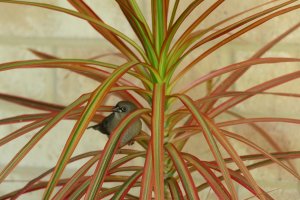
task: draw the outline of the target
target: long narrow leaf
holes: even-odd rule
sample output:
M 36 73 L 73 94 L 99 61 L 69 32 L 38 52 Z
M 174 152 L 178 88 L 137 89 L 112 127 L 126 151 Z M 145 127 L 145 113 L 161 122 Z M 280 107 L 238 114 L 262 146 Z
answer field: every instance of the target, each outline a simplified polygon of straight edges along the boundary
M 19 123 L 30 122 L 40 120 L 47 118 L 49 118 L 54 115 L 53 114 L 45 113 L 41 113 L 37 114 L 28 114 L 20 115 L 12 117 L 6 118 L 0 120 L 0 125 L 4 125 L 8 124 Z
M 54 104 L 49 103 L 35 100 L 22 97 L 13 95 L 6 94 L 0 93 L 0 99 L 6 101 L 20 105 L 36 109 L 47 111 L 59 111 L 63 109 L 64 107 L 65 106 Z
M 128 59 L 133 60 L 137 59 L 136 55 L 127 47 L 125 43 L 121 40 L 114 34 L 108 30 L 94 24 L 90 21 L 89 22 L 93 28 L 97 31 L 112 44 L 122 52 Z M 87 15 L 100 21 L 104 23 L 102 19 L 82 0 L 68 0 L 78 11 Z
M 105 175 L 107 174 L 108 168 L 109 165 L 117 149 L 119 141 L 119 138 L 121 138 L 122 133 L 134 119 L 135 118 L 145 113 L 149 112 L 148 109 L 140 109 L 131 113 L 123 119 L 122 120 L 113 132 L 110 137 L 110 139 L 105 146 L 105 147 L 98 163 L 91 181 L 89 188 L 85 197 L 85 199 L 93 200 L 96 196 L 98 191 L 101 187 L 104 181 Z
M 131 39 L 125 35 L 120 31 L 119 31 L 108 25 L 94 18 L 81 13 L 75 12 L 75 11 L 60 7 L 49 4 L 43 3 L 30 2 L 26 1 L 6 0 L 0 0 L 0 4 L 1 2 L 6 3 L 10 3 L 17 4 L 34 6 L 48 9 L 64 13 L 83 19 L 88 21 L 104 29 L 113 33 L 117 36 L 121 38 L 133 46 L 142 56 L 146 58 L 141 48 Z
M 262 136 L 275 150 L 279 152 L 283 152 L 283 150 L 274 139 L 271 135 L 258 125 L 254 123 L 247 124 Z M 246 119 L 241 115 L 236 113 L 231 111 L 229 111 L 225 112 L 239 119 Z M 296 172 L 298 172 L 297 171 L 294 165 L 288 160 L 287 162 L 290 167 Z
M 247 32 L 270 20 L 273 18 L 284 14 L 300 8 L 300 5 L 296 5 L 278 11 L 267 16 L 261 19 L 260 19 L 244 28 L 218 43 L 200 55 L 184 68 L 176 77 L 173 81 L 177 81 L 185 74 L 195 66 L 196 64 L 216 50 L 228 43 Z M 181 58 L 182 59 L 189 54 L 188 53 L 183 54 Z
M 68 194 L 69 196 L 69 192 L 71 192 L 72 191 L 74 186 L 86 173 L 96 162 L 98 159 L 99 161 L 100 154 L 93 157 L 88 161 L 78 170 L 76 172 L 69 180 L 56 194 L 53 198 L 53 200 L 56 200 L 65 199 Z
M 164 192 L 161 188 L 165 187 L 164 186 L 164 176 L 163 172 L 164 166 L 164 150 L 163 146 L 164 138 L 164 123 L 165 101 L 165 85 L 163 84 L 155 84 L 154 87 L 152 105 L 152 120 L 151 139 L 153 163 L 154 183 L 155 198 L 160 199 L 164 199 Z
M 238 199 L 237 197 L 237 193 L 234 188 L 232 180 L 230 178 L 229 172 L 224 161 L 219 148 L 213 136 L 213 134 L 208 125 L 201 114 L 199 112 L 193 102 L 188 96 L 184 95 L 176 95 L 189 110 L 194 117 L 198 124 L 203 128 L 204 132 L 203 132 L 209 146 L 212 152 L 212 153 L 216 160 L 219 166 L 224 177 L 224 179 L 227 185 L 230 192 L 234 199 Z
M 222 130 L 222 131 L 225 135 L 240 141 L 250 146 L 256 150 L 262 153 L 267 158 L 271 159 L 272 161 L 280 166 L 300 180 L 300 176 L 293 170 L 292 170 L 283 163 L 281 162 L 270 154 L 265 151 L 260 147 L 254 143 L 250 141 L 245 138 L 234 133 L 228 131 Z
M 255 191 L 249 183 L 245 178 L 240 172 L 240 170 L 235 170 L 237 171 L 231 170 L 229 170 L 230 175 L 233 180 L 237 182 L 249 191 L 254 195 L 256 196 L 257 195 Z M 209 163 L 211 162 L 206 162 L 207 166 L 208 166 L 212 169 L 217 170 L 215 171 L 220 171 L 219 167 L 215 164 Z M 261 195 L 263 195 L 269 200 L 273 200 L 273 198 L 266 192 L 260 188 L 262 192 Z M 197 187 L 197 190 L 200 191 L 207 187 L 208 185 L 209 184 L 205 183 Z M 220 176 L 219 179 L 222 180 L 223 178 L 223 176 Z
M 152 194 L 154 182 L 153 171 L 153 164 L 152 151 L 152 147 L 151 142 L 148 146 L 146 159 L 145 161 L 144 170 L 142 176 L 142 181 L 140 193 L 140 199 L 143 200 L 147 200 L 152 199 Z
M 214 174 L 206 164 L 206 163 L 200 160 L 194 156 L 190 154 L 183 154 L 184 158 L 192 164 L 197 170 L 207 181 L 210 186 L 214 191 L 219 198 L 222 199 L 231 199 L 231 196 L 227 190 L 224 186 L 220 179 Z
M 244 18 L 237 22 L 233 23 L 226 27 L 221 29 L 210 35 L 200 41 L 189 50 L 190 51 L 208 42 L 226 34 L 227 33 L 244 25 L 259 18 L 260 17 L 265 16 L 265 15 L 275 11 L 283 7 L 293 3 L 297 1 L 298 0 L 290 0 L 285 2 L 267 9 L 265 9 L 262 11 L 254 14 L 248 17 Z M 197 32 L 193 33 L 193 34 L 190 39 L 189 43 L 191 43 L 196 40 L 200 35 L 200 37 L 204 35 L 203 31 L 200 31 L 200 33 L 198 35 Z M 204 32 L 206 32 L 209 30 L 211 30 L 212 26 L 205 31 Z M 188 46 L 190 44 L 184 44 Z M 220 24 L 220 21 L 219 23 L 216 24 Z
M 112 198 L 113 199 L 124 199 L 125 196 L 131 188 L 131 187 L 137 180 L 142 174 L 143 170 L 140 170 L 136 172 L 132 175 L 130 177 L 119 189 Z
M 166 149 L 171 157 L 174 164 L 182 182 L 182 184 L 184 188 L 189 199 L 198 200 L 200 199 L 197 192 L 194 181 L 182 157 L 176 148 L 171 144 L 167 144 L 166 147 Z
M 29 142 L 17 153 L 14 157 L 5 167 L 1 172 L 0 175 L 0 182 L 2 182 L 17 165 L 28 153 L 42 138 L 51 128 L 61 120 L 70 112 L 75 108 L 79 106 L 83 103 L 88 100 L 89 95 L 84 95 L 79 98 L 79 99 L 75 101 L 60 112 L 53 118 L 47 123 L 47 125 L 42 128 L 39 132 L 35 134 Z
M 213 71 L 210 73 L 197 79 L 193 83 L 188 85 L 189 86 L 184 88 L 178 93 L 185 93 L 194 88 L 200 84 L 214 78 L 236 70 L 241 70 L 245 68 L 249 69 L 251 67 L 256 66 L 260 66 L 259 64 L 268 64 L 283 63 L 288 62 L 286 63 L 293 62 L 300 62 L 300 59 L 296 58 L 286 58 L 275 57 L 271 58 L 262 58 L 252 59 L 241 62 L 235 63 L 231 65 L 224 67 L 223 67 L 218 70 Z
M 290 73 L 273 79 L 265 82 L 261 84 L 255 86 L 245 91 L 248 92 L 261 92 L 274 87 L 285 83 L 292 80 L 296 79 L 300 77 L 300 71 L 295 71 L 297 72 Z M 254 95 L 246 95 L 248 96 L 240 97 L 234 97 L 226 101 L 220 105 L 210 111 L 209 114 L 210 117 L 214 117 L 225 111 L 243 101 L 244 101 Z
M 181 190 L 176 180 L 177 179 L 175 179 L 172 177 L 168 179 L 167 182 L 171 193 L 172 199 L 183 199 L 183 195 Z
M 117 0 L 117 1 L 120 5 L 121 8 L 132 28 L 136 34 L 142 44 L 143 47 L 147 55 L 147 58 L 143 58 L 145 59 L 145 62 L 151 63 L 155 66 L 157 62 L 157 58 L 156 53 L 154 49 L 151 35 L 147 32 L 147 28 L 145 26 L 136 15 L 135 11 L 130 7 L 128 6 L 129 2 L 127 1 L 121 1 Z
M 48 185 L 43 196 L 44 199 L 48 199 L 50 198 L 54 188 L 62 173 L 66 166 L 69 159 L 74 151 L 89 123 L 96 112 L 97 108 L 100 106 L 106 95 L 112 87 L 115 82 L 121 77 L 131 68 L 134 66 L 134 63 L 127 63 L 117 69 L 112 73 L 111 77 L 107 79 L 94 91 L 89 99 L 89 101 L 86 106 L 85 109 L 81 115 L 80 118 L 75 125 L 68 139 L 64 148 L 56 165 L 56 167 L 51 177 Z
M 251 58 L 251 59 L 255 59 L 261 57 L 269 50 L 275 45 L 287 36 L 300 27 L 300 23 L 298 23 L 274 39 L 272 40 L 256 52 Z M 238 70 L 233 73 L 229 76 L 216 87 L 211 93 L 213 94 L 225 91 L 241 77 L 249 68 L 245 68 L 245 69 Z M 214 104 L 216 102 L 212 102 L 208 104 L 202 110 L 206 111 L 207 110 L 211 108 Z
M 260 198 L 261 199 L 266 199 L 266 196 L 263 194 L 261 189 L 256 182 L 243 162 L 236 151 L 233 147 L 229 142 L 228 140 L 224 135 L 219 129 L 211 120 L 204 116 L 206 121 L 211 129 L 213 130 L 215 134 L 214 135 L 218 140 L 224 148 L 233 159 L 238 167 L 239 167 L 241 171 L 244 175 L 246 179 L 253 188 L 255 190 L 256 196 Z

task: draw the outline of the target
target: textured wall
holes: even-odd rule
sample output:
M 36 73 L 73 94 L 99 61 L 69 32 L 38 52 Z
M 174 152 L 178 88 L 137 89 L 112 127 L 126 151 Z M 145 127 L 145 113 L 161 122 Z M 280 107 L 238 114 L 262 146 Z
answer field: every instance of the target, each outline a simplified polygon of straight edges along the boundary
M 37 58 L 26 49 L 31 48 L 66 58 L 87 58 L 110 52 L 115 52 L 114 48 L 106 42 L 84 21 L 62 14 L 47 10 L 24 6 L 0 3 L 0 63 L 4 62 Z M 73 101 L 83 93 L 91 91 L 97 86 L 96 82 L 80 77 L 68 71 L 57 69 L 25 69 L 0 72 L 0 93 L 6 93 L 51 102 L 67 104 Z M 219 67 L 224 66 L 235 61 L 241 61 L 248 58 L 264 44 L 296 23 L 299 19 L 300 11 L 294 11 L 264 24 L 263 26 L 246 34 L 220 50 L 215 54 L 208 57 L 199 64 L 202 68 L 195 69 L 191 75 L 184 78 L 184 82 L 194 79 L 201 75 Z M 0 195 L 24 184 L 22 180 L 32 178 L 37 171 L 41 172 L 55 164 L 73 124 L 72 122 L 64 122 L 55 127 L 18 167 L 8 181 L 0 185 Z M 240 105 L 236 109 L 245 115 L 254 116 L 274 116 L 299 118 L 300 114 L 299 100 L 293 98 L 266 96 L 257 96 Z M 271 193 L 276 199 L 300 199 L 295 179 L 277 167 L 271 166 L 264 170 L 254 170 L 262 186 L 267 185 L 277 189 Z M 254 84 L 276 77 L 284 73 L 299 70 L 300 64 L 277 64 L 256 67 L 250 71 L 234 86 L 236 90 L 242 90 L 248 88 Z M 120 13 L 117 4 L 111 0 L 86 0 L 104 20 L 133 38 L 135 34 L 128 28 L 128 24 Z M 300 137 L 299 132 L 299 126 L 275 123 L 261 124 L 268 131 L 274 133 L 272 137 L 283 142 L 284 147 L 288 150 L 299 150 Z M 266 56 L 300 57 L 300 31 L 296 31 L 271 50 Z M 234 0 L 228 0 L 217 12 L 206 20 L 204 25 L 208 25 L 220 19 L 252 6 L 263 1 L 259 0 L 246 1 Z M 106 137 L 92 132 L 85 134 L 75 153 L 102 148 L 105 143 Z M 32 135 L 27 135 L 12 143 L 0 148 L 0 169 L 12 158 L 19 149 L 30 139 Z M 34 112 L 27 109 L 0 100 L 0 118 Z M 276 88 L 271 91 L 287 91 L 296 93 L 300 91 L 300 79 Z M 22 125 L 12 125 L 0 126 L 0 137 L 4 136 Z M 66 1 L 52 0 L 46 2 L 61 6 L 71 8 Z M 252 130 L 238 127 L 237 131 L 246 136 L 253 135 Z M 192 151 L 199 146 L 190 141 L 188 151 Z M 252 152 L 237 144 L 243 154 Z M 25 197 L 24 199 L 39 199 L 38 195 Z M 142 4 L 145 12 L 149 11 L 149 6 Z M 201 10 L 201 7 L 190 19 L 194 19 Z M 80 165 L 72 165 L 70 169 L 76 168 Z M 207 154 L 207 150 L 203 150 L 202 154 Z M 199 96 L 203 89 L 199 88 Z M 241 197 L 245 198 L 241 189 Z M 212 196 L 207 199 L 214 199 Z M 198 139 L 203 141 L 203 137 Z M 260 142 L 259 137 L 256 142 Z

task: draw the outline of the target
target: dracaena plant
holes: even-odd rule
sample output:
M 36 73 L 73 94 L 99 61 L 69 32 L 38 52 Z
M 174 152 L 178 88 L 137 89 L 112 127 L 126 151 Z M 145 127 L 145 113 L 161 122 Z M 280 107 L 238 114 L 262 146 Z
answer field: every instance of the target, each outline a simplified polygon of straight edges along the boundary
M 242 91 L 235 91 L 232 86 L 251 69 L 264 64 L 299 62 L 300 58 L 270 57 L 264 56 L 272 47 L 299 27 L 299 23 L 287 30 L 282 30 L 282 34 L 262 45 L 258 51 L 243 61 L 220 67 L 205 74 L 200 75 L 202 60 L 237 38 L 276 17 L 283 17 L 287 13 L 300 8 L 296 0 L 266 2 L 223 19 L 216 19 L 214 24 L 203 25 L 208 17 L 220 11 L 223 5 L 230 2 L 222 0 L 209 1 L 195 0 L 189 3 L 176 0 L 152 0 L 147 2 L 151 9 L 151 15 L 148 19 L 141 10 L 136 0 L 116 0 L 121 10 L 137 37 L 132 39 L 104 21 L 82 0 L 67 0 L 75 8 L 72 10 L 44 3 L 12 0 L 0 0 L 1 4 L 6 3 L 19 4 L 19 6 L 33 6 L 71 15 L 86 22 L 115 47 L 116 51 L 111 54 L 125 59 L 122 64 L 118 64 L 101 61 L 101 57 L 97 59 L 64 59 L 34 50 L 30 50 L 39 58 L 35 60 L 26 60 L 0 64 L 0 71 L 24 68 L 61 68 L 99 82 L 98 86 L 95 90 L 81 96 L 68 105 L 53 104 L 1 93 L 1 99 L 42 111 L 37 114 L 29 114 L 1 119 L 1 125 L 12 123 L 27 122 L 27 124 L 0 139 L 0 148 L 5 148 L 7 144 L 34 130 L 34 135 L 0 171 L 0 182 L 4 183 L 7 178 L 27 155 L 51 129 L 64 120 L 75 120 L 75 124 L 66 141 L 63 150 L 57 160 L 57 164 L 51 169 L 31 180 L 23 187 L 0 197 L 0 199 L 16 199 L 27 193 L 43 190 L 43 199 L 100 199 L 104 198 L 121 199 L 200 199 L 200 195 L 207 192 L 207 187 L 218 199 L 238 199 L 235 183 L 248 191 L 250 196 L 254 196 L 260 199 L 273 199 L 270 193 L 259 186 L 251 172 L 252 169 L 264 170 L 266 165 L 275 164 L 287 171 L 296 181 L 300 177 L 290 160 L 299 158 L 300 152 L 292 152 L 282 151 L 280 141 L 273 140 L 272 133 L 261 128 L 257 123 L 278 122 L 300 124 L 300 120 L 291 118 L 276 118 L 269 115 L 248 118 L 237 111 L 235 107 L 253 96 L 264 95 L 299 97 L 299 94 L 284 92 L 266 92 L 270 89 L 296 79 L 300 77 L 300 71 L 285 74 L 251 87 Z M 90 123 L 101 121 L 106 112 L 110 112 L 112 104 L 108 102 L 104 105 L 104 100 L 109 95 L 115 95 L 122 99 L 134 102 L 139 108 L 121 121 L 111 135 L 104 148 L 96 151 L 72 155 Z M 137 149 L 130 146 L 119 147 L 118 141 L 127 126 L 138 118 L 143 119 L 143 130 L 135 139 L 141 148 Z M 256 133 L 272 146 L 272 150 L 268 151 L 240 133 L 237 129 L 227 129 L 236 125 L 251 126 L 251 131 Z M 187 152 L 183 150 L 189 140 L 193 139 L 197 134 L 203 136 L 204 141 L 198 141 L 200 150 L 205 142 L 212 158 L 208 159 L 200 154 Z M 70 176 L 62 178 L 62 174 L 69 164 L 85 160 L 84 164 Z M 241 156 L 233 145 L 237 141 L 256 152 Z M 199 68 L 198 78 L 191 82 L 179 82 L 183 78 L 188 77 L 194 68 Z M 188 20 L 190 15 L 204 4 L 207 8 L 196 13 L 197 19 Z M 199 86 L 207 88 L 201 97 L 195 97 L 192 93 L 199 93 Z M 140 158 L 142 165 L 131 165 L 129 161 Z M 194 54 L 200 47 L 203 52 Z M 116 183 L 108 187 L 104 183 Z M 183 6 L 182 12 L 177 11 Z

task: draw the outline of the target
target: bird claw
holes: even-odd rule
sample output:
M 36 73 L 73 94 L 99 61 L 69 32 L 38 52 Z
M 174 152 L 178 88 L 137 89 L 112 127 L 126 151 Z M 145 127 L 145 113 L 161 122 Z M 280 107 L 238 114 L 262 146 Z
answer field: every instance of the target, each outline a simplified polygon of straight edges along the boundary
M 133 145 L 135 141 L 134 140 L 130 140 L 128 143 L 129 146 Z

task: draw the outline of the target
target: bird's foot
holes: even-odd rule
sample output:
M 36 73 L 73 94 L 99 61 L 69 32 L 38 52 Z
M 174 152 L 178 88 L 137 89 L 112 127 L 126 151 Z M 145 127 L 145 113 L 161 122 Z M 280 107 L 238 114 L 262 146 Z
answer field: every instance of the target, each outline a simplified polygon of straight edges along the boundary
M 128 144 L 129 146 L 133 145 L 135 141 L 133 139 L 129 141 Z

